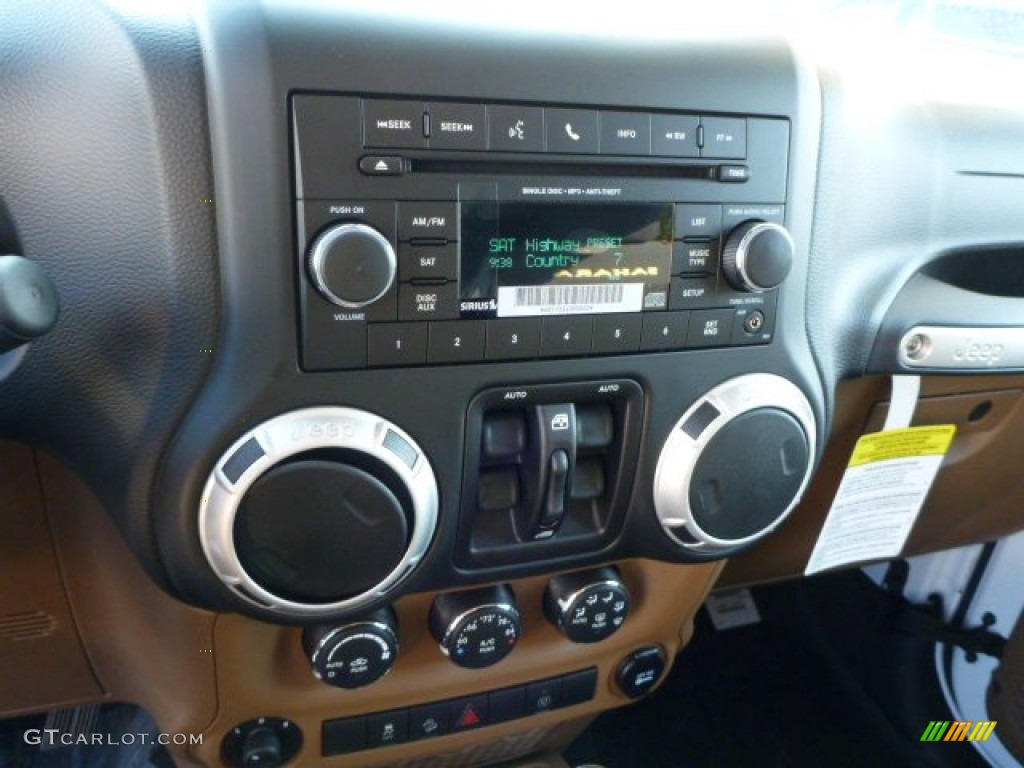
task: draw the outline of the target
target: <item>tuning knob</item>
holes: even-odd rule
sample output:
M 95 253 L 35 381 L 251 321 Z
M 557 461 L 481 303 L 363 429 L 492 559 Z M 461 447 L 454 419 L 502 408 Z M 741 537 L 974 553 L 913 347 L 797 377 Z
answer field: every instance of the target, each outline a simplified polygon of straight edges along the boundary
M 357 223 L 344 223 L 329 228 L 315 240 L 310 250 L 309 271 L 316 288 L 329 301 L 344 308 L 362 308 L 380 299 L 394 283 L 397 267 L 395 251 L 386 237 L 368 225 Z
M 722 265 L 726 278 L 737 289 L 752 292 L 762 292 L 776 287 L 786 278 L 791 268 L 794 255 L 794 243 L 788 231 L 782 225 L 752 219 L 741 224 L 730 233 L 723 252 Z
M 328 684 L 347 689 L 354 689 L 369 685 L 387 674 L 394 664 L 398 650 L 397 620 L 392 609 L 386 608 L 377 611 L 363 620 L 341 625 L 324 625 L 308 628 L 303 632 L 302 642 L 317 678 Z

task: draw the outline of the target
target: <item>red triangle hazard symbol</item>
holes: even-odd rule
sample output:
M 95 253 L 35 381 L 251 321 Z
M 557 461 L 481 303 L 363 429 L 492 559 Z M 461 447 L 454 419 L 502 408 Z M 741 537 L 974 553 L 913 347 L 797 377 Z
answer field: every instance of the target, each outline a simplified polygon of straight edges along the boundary
M 461 728 L 471 727 L 481 722 L 481 718 L 471 704 L 466 706 L 457 722 L 457 726 Z

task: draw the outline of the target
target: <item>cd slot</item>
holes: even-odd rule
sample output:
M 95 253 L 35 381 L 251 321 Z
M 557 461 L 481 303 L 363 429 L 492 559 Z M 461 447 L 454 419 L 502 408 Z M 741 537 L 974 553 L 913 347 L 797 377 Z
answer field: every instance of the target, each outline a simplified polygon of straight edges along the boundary
M 410 158 L 407 162 L 412 173 L 470 175 L 547 175 L 571 177 L 575 176 L 690 179 L 720 181 L 720 165 L 681 165 L 629 163 L 617 163 L 532 161 L 525 159 L 500 160 L 496 159 Z

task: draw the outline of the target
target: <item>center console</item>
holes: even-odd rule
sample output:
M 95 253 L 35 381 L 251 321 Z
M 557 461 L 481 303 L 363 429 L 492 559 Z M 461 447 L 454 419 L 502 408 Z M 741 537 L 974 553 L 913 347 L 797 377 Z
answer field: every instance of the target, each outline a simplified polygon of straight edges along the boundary
M 246 659 L 245 670 L 217 663 L 224 710 L 211 730 L 224 764 L 241 765 L 329 758 L 358 765 L 426 759 L 469 765 L 563 744 L 589 715 L 652 691 L 689 635 L 693 614 L 727 557 L 770 535 L 795 508 L 819 460 L 827 410 L 806 336 L 804 296 L 818 116 L 814 82 L 788 49 L 773 44 L 700 41 L 654 52 L 620 41 L 545 40 L 495 29 L 461 30 L 322 9 L 300 12 L 269 2 L 242 23 L 211 10 L 206 25 L 225 317 L 217 364 L 166 459 L 157 544 L 173 590 L 194 604 L 231 613 L 216 625 L 217 659 Z

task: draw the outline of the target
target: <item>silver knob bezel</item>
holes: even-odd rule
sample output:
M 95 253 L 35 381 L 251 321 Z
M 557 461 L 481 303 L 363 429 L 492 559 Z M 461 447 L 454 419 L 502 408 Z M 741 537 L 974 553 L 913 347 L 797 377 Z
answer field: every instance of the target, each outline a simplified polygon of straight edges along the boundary
M 390 241 L 374 228 L 362 223 L 346 223 L 332 227 L 318 236 L 311 247 L 309 261 L 309 271 L 317 290 L 331 303 L 344 308 L 357 309 L 366 307 L 381 299 L 391 288 L 394 284 L 397 273 L 397 257 Z M 337 241 L 355 234 L 368 236 L 382 246 L 388 263 L 389 277 L 386 287 L 373 297 L 365 301 L 355 302 L 339 297 L 330 289 L 324 276 L 325 264 L 330 249 Z
M 217 577 L 245 602 L 284 617 L 308 619 L 330 616 L 367 607 L 397 587 L 421 561 L 436 533 L 438 513 L 438 493 L 435 475 L 424 452 L 409 435 L 388 420 L 358 409 L 328 406 L 297 410 L 278 416 L 246 432 L 225 451 L 206 481 L 198 511 L 198 533 L 204 555 Z M 343 448 L 364 453 L 386 465 L 406 487 L 411 503 L 412 529 L 406 551 L 397 565 L 377 585 L 357 595 L 330 603 L 306 603 L 280 597 L 258 584 L 243 567 L 234 544 L 234 523 L 241 502 L 249 488 L 269 469 L 292 456 L 322 448 Z M 230 481 L 223 468 L 237 450 L 251 439 L 258 442 L 264 454 L 245 469 L 236 482 Z M 384 444 L 390 432 L 396 434 L 417 453 L 411 467 Z
M 795 255 L 795 244 L 788 230 L 782 225 L 772 222 L 757 221 L 757 222 L 740 225 L 744 230 L 734 245 L 732 236 L 728 240 L 723 260 L 723 264 L 729 277 L 735 279 L 741 289 L 755 293 L 765 292 L 777 288 L 783 281 L 771 286 L 760 286 L 752 281 L 747 270 L 747 262 L 750 245 L 757 238 L 766 232 L 773 231 L 780 233 L 787 241 L 792 255 Z
M 816 421 L 812 407 L 800 389 L 788 380 L 773 374 L 759 373 L 740 376 L 718 385 L 690 406 L 672 428 L 659 456 L 654 483 L 654 506 L 662 528 L 672 541 L 690 551 L 712 554 L 749 544 L 768 536 L 789 516 L 799 503 L 810 482 L 816 455 Z M 761 408 L 776 408 L 794 417 L 802 427 L 808 442 L 810 460 L 799 487 L 792 501 L 771 524 L 756 534 L 738 539 L 724 539 L 713 536 L 702 529 L 696 521 L 689 502 L 689 492 L 694 470 L 702 452 L 726 424 L 742 414 Z M 713 406 L 720 414 L 695 437 L 686 434 L 681 427 L 705 402 Z M 682 527 L 692 539 L 688 541 L 671 530 Z

